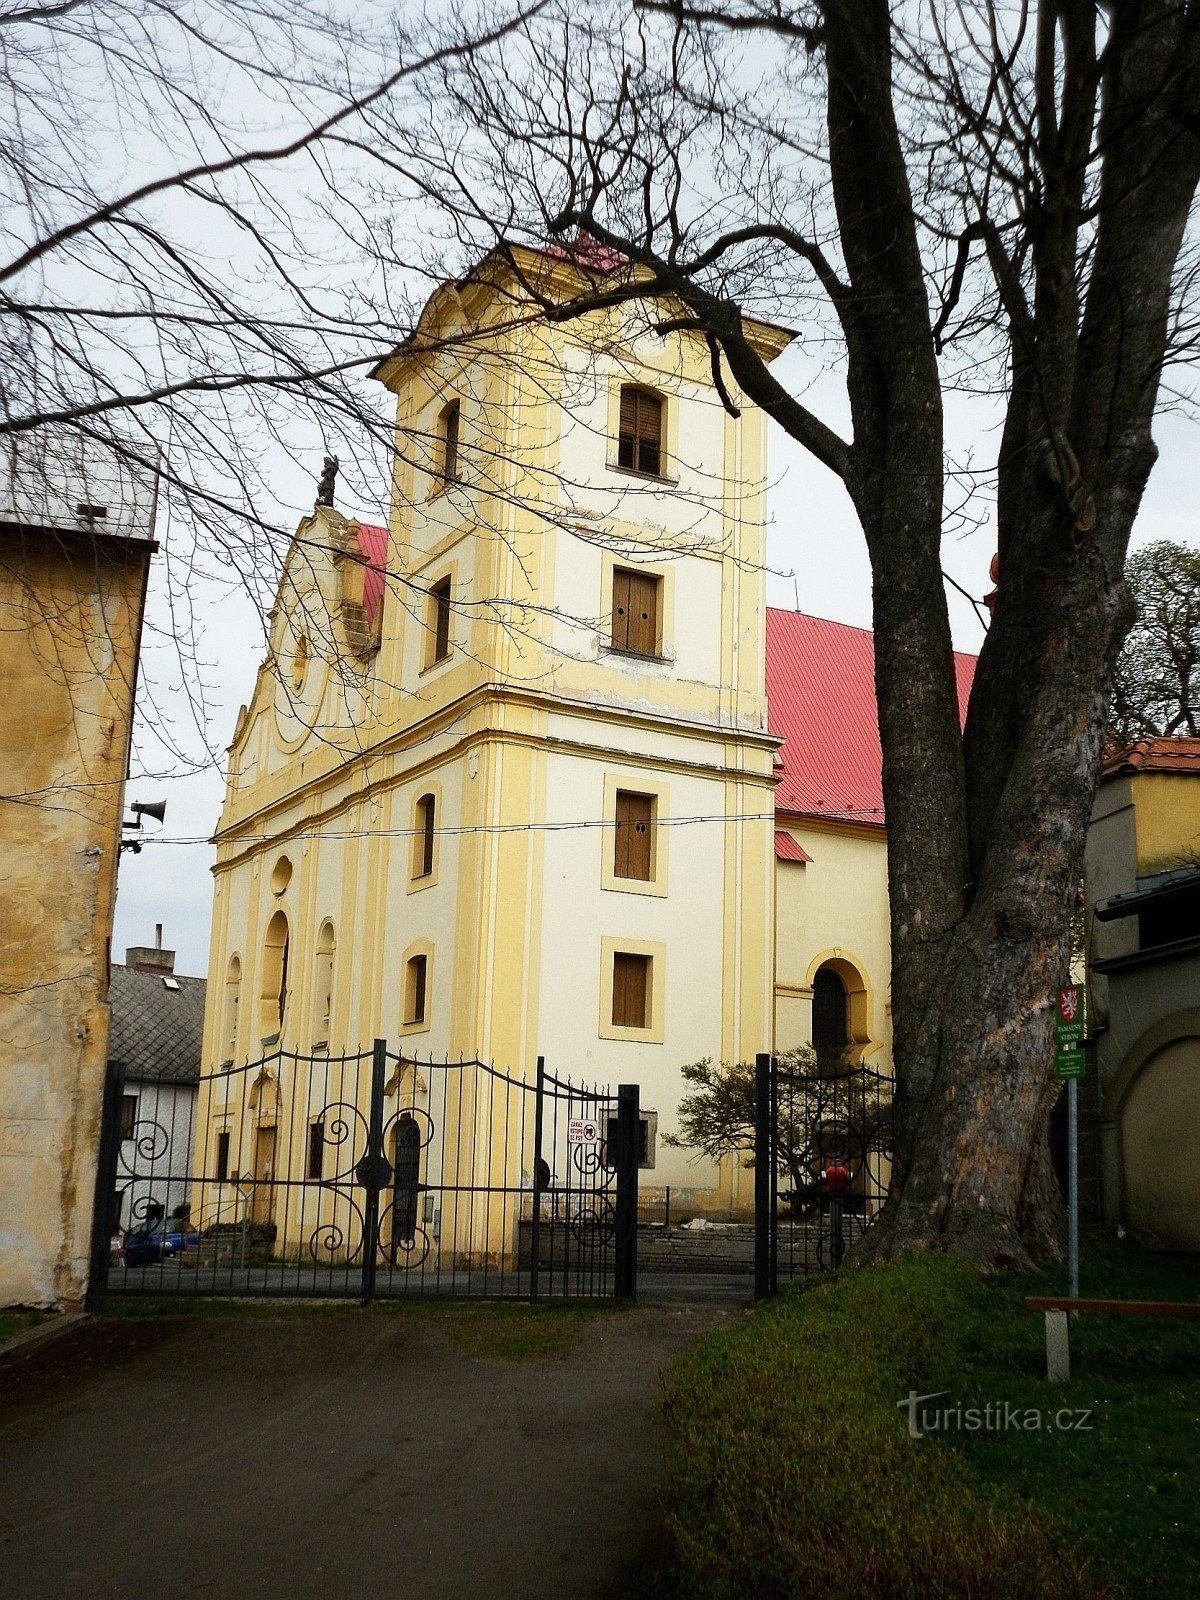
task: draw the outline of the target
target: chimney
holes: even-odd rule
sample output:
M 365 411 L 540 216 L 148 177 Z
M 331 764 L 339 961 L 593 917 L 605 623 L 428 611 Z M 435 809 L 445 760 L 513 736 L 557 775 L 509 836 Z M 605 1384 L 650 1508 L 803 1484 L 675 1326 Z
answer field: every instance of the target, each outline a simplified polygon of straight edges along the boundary
M 162 924 L 158 923 L 155 930 L 156 943 L 154 948 L 144 947 L 127 947 L 125 965 L 137 971 L 162 975 L 173 974 L 175 961 L 175 951 L 162 948 Z

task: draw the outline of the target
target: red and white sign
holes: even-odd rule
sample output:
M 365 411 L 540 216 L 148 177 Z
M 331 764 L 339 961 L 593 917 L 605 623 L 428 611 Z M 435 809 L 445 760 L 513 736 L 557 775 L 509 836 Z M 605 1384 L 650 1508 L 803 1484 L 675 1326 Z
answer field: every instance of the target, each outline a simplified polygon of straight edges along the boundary
M 599 1125 L 595 1120 L 574 1118 L 569 1120 L 568 1127 L 568 1142 L 572 1144 L 581 1144 L 596 1143 L 600 1141 L 601 1135 Z
M 1063 1020 L 1069 1023 L 1076 1020 L 1079 1010 L 1080 992 L 1078 986 L 1072 986 L 1059 989 L 1058 1000 L 1059 1014 Z

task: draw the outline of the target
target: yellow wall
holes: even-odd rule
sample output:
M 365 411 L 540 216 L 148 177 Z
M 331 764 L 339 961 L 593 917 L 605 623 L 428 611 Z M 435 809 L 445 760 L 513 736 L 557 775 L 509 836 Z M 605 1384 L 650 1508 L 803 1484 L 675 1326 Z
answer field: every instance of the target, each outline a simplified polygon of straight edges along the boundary
M 0 1304 L 78 1304 L 86 1289 L 97 1152 L 108 1037 L 108 959 L 140 622 L 151 546 L 31 530 L 0 534 L 0 675 L 8 713 L 0 720 L 0 791 L 16 800 L 0 806 L 0 848 L 4 862 L 0 917 L 0 1031 Z
M 1129 782 L 1135 819 L 1137 874 L 1144 877 L 1185 865 L 1200 863 L 1200 782 L 1194 774 L 1149 772 L 1134 775 Z
M 775 984 L 776 1048 L 781 1051 L 811 1042 L 812 979 L 820 965 L 832 961 L 850 990 L 853 1041 L 861 1059 L 882 1070 L 891 1069 L 890 956 L 886 839 L 881 830 L 810 821 L 781 814 L 778 822 L 812 858 L 808 863 L 777 862 Z

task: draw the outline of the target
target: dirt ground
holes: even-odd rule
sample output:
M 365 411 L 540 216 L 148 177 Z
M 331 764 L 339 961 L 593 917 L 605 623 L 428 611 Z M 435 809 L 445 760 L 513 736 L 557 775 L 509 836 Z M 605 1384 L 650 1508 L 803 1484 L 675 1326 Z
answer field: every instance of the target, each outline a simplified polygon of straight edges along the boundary
M 93 1321 L 53 1344 L 0 1365 L 0 1593 L 8 1600 L 179 1600 L 193 1596 L 278 1597 L 285 1600 L 379 1594 L 434 1600 L 610 1600 L 653 1553 L 659 1440 L 656 1406 L 671 1362 L 704 1327 L 738 1313 L 732 1308 L 668 1305 L 602 1313 L 576 1323 L 548 1350 L 511 1360 L 487 1352 L 487 1312 L 466 1346 L 449 1313 L 263 1315 Z

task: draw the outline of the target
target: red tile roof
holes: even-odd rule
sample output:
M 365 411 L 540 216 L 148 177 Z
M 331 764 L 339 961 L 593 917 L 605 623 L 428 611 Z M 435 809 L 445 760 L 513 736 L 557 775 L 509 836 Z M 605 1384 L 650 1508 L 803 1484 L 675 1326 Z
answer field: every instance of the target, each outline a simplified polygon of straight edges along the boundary
M 1200 775 L 1200 738 L 1187 736 L 1145 738 L 1106 754 L 1101 776 L 1109 778 L 1147 771 Z
M 777 830 L 774 835 L 775 853 L 777 859 L 811 863 L 812 859 L 798 842 L 787 832 L 783 830 Z
M 357 533 L 358 548 L 365 561 L 363 593 L 363 607 L 368 627 L 373 627 L 384 592 L 388 547 L 388 531 L 386 527 L 359 523 Z
M 766 616 L 766 678 L 769 730 L 785 740 L 776 760 L 777 784 L 775 810 L 881 827 L 884 823 L 880 745 L 875 694 L 873 636 L 871 631 L 799 613 L 768 608 Z M 955 654 L 960 709 L 964 716 L 976 657 Z

